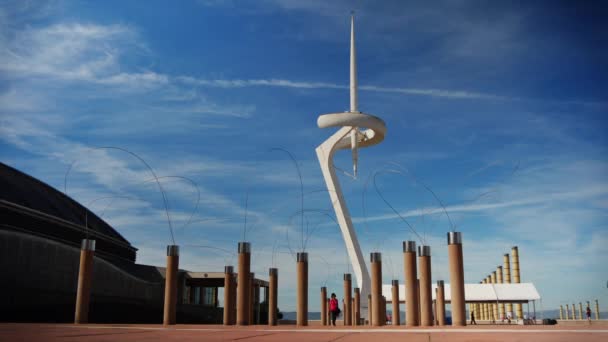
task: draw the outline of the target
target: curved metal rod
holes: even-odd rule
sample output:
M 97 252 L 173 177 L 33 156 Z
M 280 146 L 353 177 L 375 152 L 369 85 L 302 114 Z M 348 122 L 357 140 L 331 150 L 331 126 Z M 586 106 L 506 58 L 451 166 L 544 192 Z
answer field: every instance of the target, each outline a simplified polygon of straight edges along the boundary
M 420 242 L 424 244 L 424 240 L 418 233 L 410 223 L 392 206 L 385 198 L 382 194 L 377 185 L 376 181 L 376 177 L 379 173 L 375 173 L 373 176 L 373 182 L 377 193 L 389 208 L 403 221 L 418 238 Z
M 294 164 L 296 168 L 300 182 L 301 194 L 301 209 L 304 210 L 304 192 L 303 181 L 300 169 L 296 159 L 295 158 L 292 153 L 287 150 L 283 148 L 277 147 L 274 148 L 271 148 L 270 152 L 271 151 L 277 151 L 275 150 L 282 151 L 286 153 L 287 153 Z M 304 216 L 302 212 L 301 223 L 301 231 L 302 249 L 304 249 Z
M 120 147 L 110 146 L 102 146 L 100 147 L 88 148 L 92 150 L 110 149 L 122 151 L 129 154 L 137 159 L 144 164 L 151 173 L 156 181 L 157 184 L 162 196 L 164 206 L 171 237 L 172 242 L 175 246 L 175 241 L 174 236 L 173 229 L 169 213 L 168 205 L 166 196 L 163 188 L 158 179 L 157 175 L 148 163 L 142 158 L 138 155 L 126 149 Z M 67 197 L 67 181 L 68 175 L 76 161 L 74 161 L 69 167 L 64 177 L 64 192 Z
M 87 207 L 89 207 L 94 203 L 100 200 L 114 198 L 122 198 L 135 199 L 139 199 L 138 197 L 132 196 L 121 195 L 118 195 L 114 196 L 105 196 L 96 198 L 92 200 L 86 205 L 85 209 L 85 238 L 88 239 L 88 213 L 89 211 L 93 212 Z M 104 208 L 100 217 L 103 217 L 103 215 L 111 203 L 110 201 Z
M 206 249 L 210 249 L 222 252 L 228 254 L 230 257 L 230 259 L 225 259 L 225 262 L 228 263 L 228 260 L 232 261 L 235 255 L 235 253 L 230 251 L 226 249 L 213 246 L 204 245 L 186 244 L 188 245 L 184 245 L 184 247 L 193 247 Z
M 192 223 L 192 220 L 198 209 L 199 208 L 201 195 L 199 186 L 195 181 L 187 177 L 183 176 L 171 175 L 166 176 L 162 176 L 158 177 L 158 181 L 165 178 L 172 178 L 184 180 L 188 182 L 196 189 L 197 193 L 197 198 L 196 203 L 186 223 L 177 228 L 179 229 L 183 229 L 187 226 Z M 156 180 L 154 178 L 148 179 L 143 181 L 138 184 L 143 184 L 154 181 Z M 121 189 L 130 188 L 128 186 Z M 131 185 L 134 186 L 136 185 Z
M 435 198 L 442 208 L 449 222 L 453 232 L 455 228 L 450 216 L 445 206 L 441 200 L 430 187 L 425 184 L 424 182 L 420 181 L 408 171 L 408 170 L 397 163 L 393 162 L 389 163 L 397 166 L 403 170 L 404 171 L 396 170 L 386 170 L 389 172 L 398 173 L 403 175 L 404 176 L 408 176 L 414 180 L 417 183 L 421 184 L 425 189 L 431 193 L 434 198 Z

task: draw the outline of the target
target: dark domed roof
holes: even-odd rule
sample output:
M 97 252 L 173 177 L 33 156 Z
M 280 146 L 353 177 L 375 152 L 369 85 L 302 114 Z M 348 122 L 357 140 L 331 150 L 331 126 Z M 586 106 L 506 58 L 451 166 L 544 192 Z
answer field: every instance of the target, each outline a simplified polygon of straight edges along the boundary
M 97 240 L 97 249 L 102 255 L 106 254 L 129 260 L 134 262 L 136 249 L 119 233 L 96 215 L 68 196 L 41 181 L 0 162 L 0 210 L 8 215 L 1 215 L 0 223 L 4 229 L 24 230 L 36 235 L 41 235 L 54 240 L 79 246 L 81 239 L 85 238 L 85 217 L 87 217 L 88 234 L 92 238 Z

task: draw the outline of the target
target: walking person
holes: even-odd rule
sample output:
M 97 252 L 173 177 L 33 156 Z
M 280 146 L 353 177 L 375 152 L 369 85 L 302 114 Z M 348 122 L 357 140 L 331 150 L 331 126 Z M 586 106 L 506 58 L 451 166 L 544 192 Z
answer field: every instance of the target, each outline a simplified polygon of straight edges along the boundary
M 590 321 L 591 319 L 591 310 L 589 306 L 587 306 L 586 311 L 587 320 Z
M 471 323 L 469 324 L 473 325 L 473 324 L 477 325 L 475 318 L 475 314 L 473 310 L 471 310 Z
M 331 324 L 336 327 L 336 320 L 340 313 L 339 304 L 335 293 L 332 293 L 329 305 L 330 307 L 331 320 Z

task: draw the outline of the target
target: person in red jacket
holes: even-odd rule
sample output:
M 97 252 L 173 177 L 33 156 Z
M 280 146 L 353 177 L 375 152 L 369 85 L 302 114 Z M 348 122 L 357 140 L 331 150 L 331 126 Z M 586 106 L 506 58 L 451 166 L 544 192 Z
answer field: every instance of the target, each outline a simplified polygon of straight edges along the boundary
M 336 326 L 336 320 L 340 313 L 339 304 L 335 293 L 332 293 L 329 305 L 329 307 L 331 315 L 331 322 L 333 326 Z

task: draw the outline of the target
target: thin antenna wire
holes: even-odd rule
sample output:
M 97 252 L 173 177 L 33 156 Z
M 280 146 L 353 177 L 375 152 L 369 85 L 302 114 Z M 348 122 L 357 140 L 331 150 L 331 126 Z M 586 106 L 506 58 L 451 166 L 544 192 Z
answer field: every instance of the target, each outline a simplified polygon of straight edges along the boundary
M 292 153 L 287 150 L 283 148 L 277 147 L 271 149 L 271 151 L 273 151 L 277 150 L 282 151 L 288 154 L 288 155 L 294 164 L 296 168 L 300 182 L 301 196 L 301 207 L 302 211 L 301 222 L 301 233 L 302 251 L 304 248 L 304 192 L 303 181 L 300 169 L 296 159 L 295 158 Z
M 170 233 L 172 243 L 175 245 L 175 241 L 173 229 L 169 213 L 168 202 L 163 188 L 158 179 L 157 175 L 148 163 L 141 157 L 133 152 L 126 149 L 120 147 L 110 146 L 102 146 L 100 147 L 89 148 L 92 150 L 107 149 L 119 150 L 127 153 L 136 158 L 146 166 L 155 179 L 162 196 L 164 206 Z M 64 176 L 64 193 L 67 197 L 67 182 L 68 176 L 70 172 L 77 160 L 76 160 L 70 164 Z

